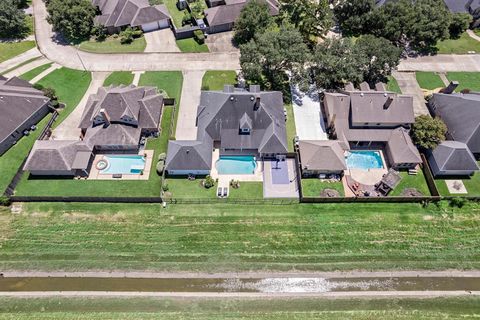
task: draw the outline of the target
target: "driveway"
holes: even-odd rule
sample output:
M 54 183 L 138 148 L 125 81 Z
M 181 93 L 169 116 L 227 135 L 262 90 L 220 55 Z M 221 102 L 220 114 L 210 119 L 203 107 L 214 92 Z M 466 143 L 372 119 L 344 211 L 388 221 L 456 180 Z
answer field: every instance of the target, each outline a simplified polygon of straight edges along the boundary
M 324 121 L 323 120 L 317 88 L 313 85 L 309 91 L 305 93 L 299 90 L 298 86 L 291 86 L 292 100 L 297 135 L 300 140 L 328 140 Z
M 197 108 L 200 102 L 202 79 L 205 71 L 187 71 L 183 73 L 183 85 L 181 97 L 180 108 L 178 114 L 176 133 L 176 140 L 196 140 L 197 130 L 196 123 Z
M 32 59 L 42 57 L 40 52 L 37 48 L 33 48 L 13 58 L 0 63 L 0 72 L 2 72 L 6 70 L 8 70 L 20 64 Z
M 82 115 L 91 94 L 95 94 L 98 90 L 103 84 L 109 73 L 103 72 L 93 72 L 92 75 L 92 80 L 85 94 L 80 102 L 77 106 L 63 122 L 53 131 L 51 140 L 79 140 L 80 138 L 81 131 L 78 127 L 80 123 Z
M 144 34 L 147 44 L 145 52 L 180 52 L 180 50 L 176 44 L 175 38 L 172 31 L 168 28 L 166 29 L 158 30 L 150 32 Z
M 210 35 L 209 34 L 206 40 L 206 43 L 209 48 L 210 52 L 239 52 L 238 48 L 234 47 L 232 40 L 233 36 L 233 32 L 224 32 L 216 34 Z
M 414 111 L 415 116 L 426 114 L 428 115 L 429 113 L 424 96 L 423 92 L 417 82 L 414 72 L 400 72 L 395 71 L 392 74 L 397 81 L 400 88 L 403 94 L 408 95 L 413 95 Z

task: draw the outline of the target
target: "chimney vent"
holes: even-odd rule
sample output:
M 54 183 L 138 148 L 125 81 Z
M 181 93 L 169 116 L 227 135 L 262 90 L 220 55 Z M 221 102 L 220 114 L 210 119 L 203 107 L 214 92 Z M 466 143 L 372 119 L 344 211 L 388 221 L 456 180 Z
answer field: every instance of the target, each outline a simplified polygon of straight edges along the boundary
M 451 81 L 449 85 L 441 91 L 442 93 L 447 94 L 452 94 L 459 85 L 459 82 L 457 81 Z
M 100 114 L 102 117 L 105 123 L 105 126 L 109 126 L 111 123 L 110 118 L 107 112 L 103 107 L 101 110 L 100 108 Z
M 388 97 L 383 107 L 384 110 L 386 110 L 390 107 L 393 102 L 394 99 L 392 97 Z
M 254 111 L 258 110 L 260 107 L 261 102 L 261 98 L 258 94 L 256 97 L 256 100 L 254 106 Z

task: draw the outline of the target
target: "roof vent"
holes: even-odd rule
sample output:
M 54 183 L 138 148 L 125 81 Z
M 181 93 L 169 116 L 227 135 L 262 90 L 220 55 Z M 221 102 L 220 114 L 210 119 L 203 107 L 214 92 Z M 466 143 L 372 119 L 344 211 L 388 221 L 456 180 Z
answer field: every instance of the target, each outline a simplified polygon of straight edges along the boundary
M 362 91 L 360 94 L 361 97 L 364 97 L 364 93 Z
M 186 151 L 186 154 L 189 154 L 190 150 L 188 148 Z
M 385 97 L 389 96 L 388 95 L 385 91 L 383 95 L 385 96 L 383 97 Z
M 235 100 L 234 96 L 231 96 L 230 99 L 230 101 L 234 101 Z
M 252 101 L 256 100 L 255 99 L 255 97 L 251 96 L 250 99 Z

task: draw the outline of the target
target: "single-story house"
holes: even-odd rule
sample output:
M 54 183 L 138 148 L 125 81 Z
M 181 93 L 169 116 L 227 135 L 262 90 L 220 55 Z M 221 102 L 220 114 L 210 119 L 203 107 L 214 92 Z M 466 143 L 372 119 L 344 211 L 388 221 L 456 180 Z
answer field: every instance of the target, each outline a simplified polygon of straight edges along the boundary
M 480 169 L 475 158 L 465 143 L 454 141 L 444 141 L 431 152 L 428 159 L 432 173 L 435 177 L 446 176 L 470 176 Z
M 105 152 L 138 153 L 142 137 L 158 134 L 163 105 L 163 96 L 159 94 L 156 88 L 150 87 L 121 86 L 116 87 L 111 86 L 99 88 L 98 92 L 90 96 L 80 121 L 81 135 L 78 141 L 64 141 L 60 140 L 48 141 L 37 141 L 34 146 L 27 160 L 25 168 L 33 175 L 61 175 L 65 176 L 87 174 L 92 153 Z
M 344 90 L 338 93 L 324 93 L 323 104 L 328 130 L 331 137 L 340 141 L 345 145 L 354 148 L 367 148 L 371 146 L 382 147 L 386 150 L 387 160 L 393 169 L 407 169 L 416 167 L 422 160 L 408 133 L 411 126 L 415 120 L 413 109 L 413 97 L 386 91 L 383 86 L 377 85 L 375 90 L 371 90 L 367 83 L 361 85 L 362 90 L 356 90 L 350 83 Z
M 345 149 L 340 142 L 333 140 L 301 140 L 298 144 L 299 155 L 302 174 L 303 177 L 307 177 L 318 176 L 322 174 L 342 174 L 344 170 L 347 170 L 345 159 Z
M 8 150 L 12 146 L 23 137 L 24 132 L 28 131 L 49 113 L 49 98 L 45 97 L 42 92 L 33 88 L 28 82 L 15 77 L 8 79 L 1 77 L 0 83 L 0 156 Z
M 208 26 L 207 30 L 210 34 L 229 31 L 233 30 L 234 25 L 242 10 L 249 0 L 225 0 L 221 1 L 211 1 L 208 3 L 210 7 L 204 11 L 206 22 Z M 260 0 L 265 3 L 266 3 L 272 16 L 277 16 L 279 13 L 280 3 L 276 0 Z
M 288 152 L 285 118 L 283 108 L 283 96 L 281 92 L 272 92 L 260 91 L 260 86 L 252 85 L 249 90 L 241 89 L 236 89 L 232 86 L 226 85 L 223 91 L 202 91 L 200 103 L 198 107 L 196 120 L 197 128 L 197 139 L 193 141 L 170 141 L 166 162 L 166 169 L 169 174 L 182 174 L 189 173 L 193 174 L 199 171 L 206 172 L 211 170 L 211 156 L 206 156 L 207 151 L 211 153 L 214 149 L 219 149 L 221 155 L 251 155 L 261 158 L 275 158 Z
M 473 13 L 476 9 L 480 8 L 480 0 L 443 0 L 447 8 L 453 13 L 468 13 L 473 14 Z M 391 1 L 396 1 L 394 0 L 376 0 L 376 4 L 380 6 Z
M 150 5 L 148 0 L 92 0 L 92 4 L 102 13 L 95 18 L 95 23 L 106 27 L 109 33 L 116 33 L 129 26 L 141 28 L 145 32 L 166 28 L 170 27 L 170 15 L 165 5 Z

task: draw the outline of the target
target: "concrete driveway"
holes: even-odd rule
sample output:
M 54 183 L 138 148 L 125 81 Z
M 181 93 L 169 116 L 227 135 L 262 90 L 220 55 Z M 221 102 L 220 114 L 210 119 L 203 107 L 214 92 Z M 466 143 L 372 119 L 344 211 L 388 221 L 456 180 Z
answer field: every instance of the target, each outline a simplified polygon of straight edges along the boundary
M 206 43 L 209 48 L 210 52 L 239 52 L 239 49 L 234 46 L 232 40 L 233 36 L 233 32 L 222 32 L 224 33 L 213 34 L 208 36 L 206 40 Z
M 180 52 L 180 50 L 176 44 L 175 38 L 172 31 L 168 28 L 166 29 L 158 30 L 150 32 L 144 34 L 147 44 L 145 52 Z
M 400 88 L 403 94 L 408 95 L 413 95 L 414 112 L 415 116 L 426 114 L 428 115 L 429 113 L 424 96 L 423 92 L 417 82 L 416 77 L 414 72 L 400 72 L 395 71 L 392 74 L 397 81 Z
M 204 71 L 187 71 L 183 73 L 183 85 L 181 97 L 180 108 L 178 114 L 176 133 L 176 140 L 196 140 L 197 133 L 196 122 L 197 108 L 200 102 L 202 79 L 203 79 Z
M 312 86 L 308 92 L 301 92 L 297 86 L 292 85 L 291 88 L 293 109 L 297 134 L 300 140 L 328 140 L 326 130 L 321 111 L 318 92 L 316 87 Z

